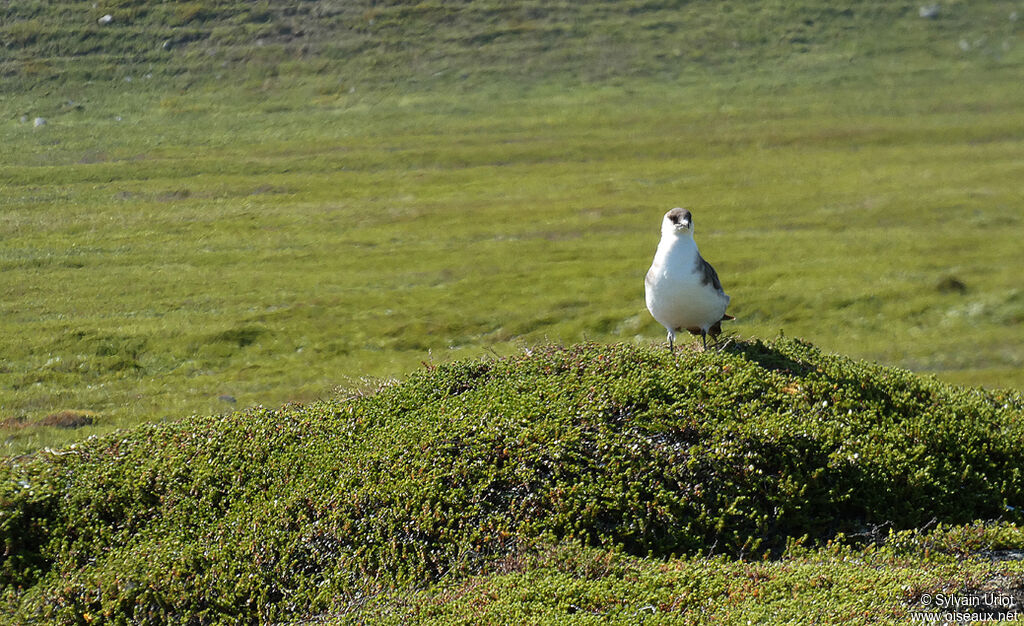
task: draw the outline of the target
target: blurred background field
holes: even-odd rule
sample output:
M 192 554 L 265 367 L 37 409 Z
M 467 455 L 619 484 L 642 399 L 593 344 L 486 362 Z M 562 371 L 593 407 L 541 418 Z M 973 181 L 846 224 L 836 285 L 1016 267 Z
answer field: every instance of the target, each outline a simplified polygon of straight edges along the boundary
M 801 336 L 823 348 L 969 385 L 1024 388 L 1024 251 L 1024 83 L 1020 2 L 946 2 L 935 8 L 900 2 L 496 2 L 121 2 L 24 2 L 0 8 L 0 128 L 0 454 L 16 454 L 141 422 L 320 398 L 433 363 L 549 342 L 661 342 L 664 333 L 644 309 L 642 280 L 658 240 L 660 216 L 674 205 L 692 209 L 702 252 L 719 269 L 741 337 Z M 77 413 L 74 430 L 49 415 Z

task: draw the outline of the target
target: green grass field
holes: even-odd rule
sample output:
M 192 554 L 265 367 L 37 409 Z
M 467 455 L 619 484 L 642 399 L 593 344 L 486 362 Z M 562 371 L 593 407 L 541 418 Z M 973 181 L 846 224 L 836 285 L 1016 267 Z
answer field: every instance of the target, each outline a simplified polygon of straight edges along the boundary
M 142 422 L 317 398 L 433 363 L 549 341 L 661 341 L 663 333 L 643 308 L 641 280 L 656 246 L 660 216 L 674 205 L 693 209 L 701 251 L 717 266 L 733 302 L 734 332 L 747 337 L 801 336 L 831 350 L 973 385 L 1022 387 L 1024 298 L 1020 285 L 1024 119 L 1019 10 L 1015 2 L 945 3 L 937 20 L 918 17 L 916 5 L 862 0 L 840 10 L 817 2 L 405 3 L 119 2 L 103 7 L 84 2 L 23 2 L 3 9 L 0 107 L 6 149 L 0 155 L 0 356 L 0 453 L 15 454 Z M 75 432 L 38 424 L 59 411 L 91 412 L 93 424 Z
M 71 99 L 85 109 L 52 115 L 44 128 L 8 120 L 1 255 L 5 297 L 0 307 L 2 417 L 22 419 L 6 431 L 6 452 L 15 453 L 128 424 L 231 409 L 218 396 L 233 395 L 241 406 L 311 400 L 370 377 L 400 377 L 424 363 L 549 341 L 661 341 L 664 333 L 643 308 L 642 278 L 657 242 L 661 214 L 677 204 L 693 209 L 701 251 L 720 269 L 740 336 L 774 337 L 780 330 L 852 356 L 897 365 L 965 384 L 1022 387 L 1024 295 L 1020 287 L 1024 119 L 1015 67 L 907 75 L 895 84 L 824 85 L 809 78 L 781 86 L 728 78 L 701 84 L 634 82 L 576 87 L 498 85 L 463 92 L 316 96 L 316 88 L 190 90 L 169 95 L 130 86 L 69 88 L 41 99 L 48 104 Z M 98 412 L 97 424 L 72 434 L 30 424 L 61 409 Z M 27 110 L 34 94 L 8 97 L 8 107 Z

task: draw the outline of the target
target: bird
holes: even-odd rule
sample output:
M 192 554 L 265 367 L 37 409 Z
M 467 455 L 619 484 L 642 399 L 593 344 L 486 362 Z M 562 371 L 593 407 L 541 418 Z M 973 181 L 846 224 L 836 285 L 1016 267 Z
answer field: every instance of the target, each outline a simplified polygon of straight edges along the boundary
M 694 237 L 694 221 L 689 209 L 676 207 L 667 212 L 662 220 L 660 241 L 651 266 L 645 277 L 645 294 L 647 307 L 654 319 L 666 328 L 670 352 L 674 350 L 675 333 L 685 329 L 692 334 L 701 336 L 703 348 L 707 349 L 707 335 L 716 340 L 721 331 L 721 322 L 735 318 L 725 313 L 731 298 L 724 292 L 716 270 L 700 255 Z

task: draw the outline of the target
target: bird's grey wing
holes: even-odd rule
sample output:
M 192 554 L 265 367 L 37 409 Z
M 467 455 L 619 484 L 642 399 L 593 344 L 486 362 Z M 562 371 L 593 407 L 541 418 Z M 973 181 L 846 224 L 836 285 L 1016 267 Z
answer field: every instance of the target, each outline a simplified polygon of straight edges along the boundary
M 705 285 L 709 285 L 719 292 L 724 292 L 720 281 L 716 271 L 708 262 L 698 255 L 697 271 L 702 275 L 702 283 Z

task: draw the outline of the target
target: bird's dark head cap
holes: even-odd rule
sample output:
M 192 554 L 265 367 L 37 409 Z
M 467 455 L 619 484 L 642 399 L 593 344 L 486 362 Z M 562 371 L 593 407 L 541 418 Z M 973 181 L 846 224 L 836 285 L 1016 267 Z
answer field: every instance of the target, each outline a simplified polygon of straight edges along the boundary
M 672 209 L 666 214 L 666 218 L 674 224 L 679 224 L 683 222 L 692 222 L 692 217 L 691 212 L 687 209 L 678 207 Z
M 665 215 L 663 226 L 663 231 L 669 231 L 677 233 L 692 231 L 693 223 L 691 212 L 687 209 L 678 207 L 670 210 Z

